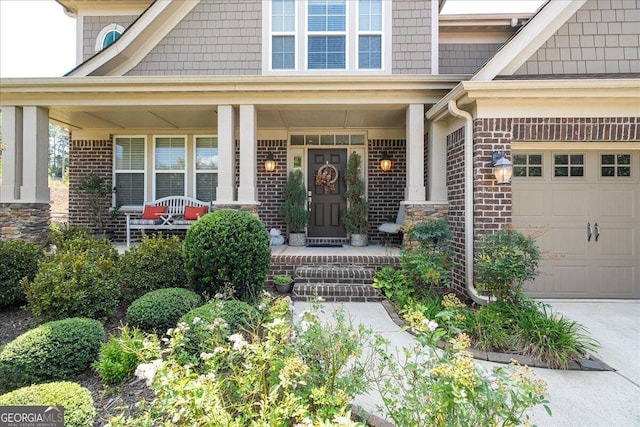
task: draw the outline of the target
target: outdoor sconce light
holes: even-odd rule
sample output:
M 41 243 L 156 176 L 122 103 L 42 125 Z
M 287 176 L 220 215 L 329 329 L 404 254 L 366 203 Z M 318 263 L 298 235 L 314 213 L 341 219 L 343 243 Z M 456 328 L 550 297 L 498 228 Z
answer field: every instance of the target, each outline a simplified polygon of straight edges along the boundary
M 265 161 L 264 163 L 265 171 L 269 172 L 273 172 L 274 171 L 276 167 L 276 163 L 274 157 L 273 152 L 269 151 L 268 153 L 267 151 L 267 156 Z
M 380 169 L 386 172 L 390 171 L 392 167 L 392 162 L 388 155 L 389 154 L 385 151 L 382 155 L 382 159 L 380 161 Z
M 510 183 L 513 171 L 513 166 L 512 162 L 507 159 L 503 151 L 497 151 L 493 152 L 492 159 L 492 165 L 494 169 L 494 175 L 496 179 L 497 184 L 506 184 Z

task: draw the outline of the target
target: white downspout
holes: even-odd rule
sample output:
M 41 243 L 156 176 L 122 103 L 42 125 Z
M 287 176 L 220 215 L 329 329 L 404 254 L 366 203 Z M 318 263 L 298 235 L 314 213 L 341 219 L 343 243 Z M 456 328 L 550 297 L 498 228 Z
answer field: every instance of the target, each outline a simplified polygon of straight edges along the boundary
M 455 100 L 448 101 L 448 111 L 454 116 L 465 120 L 464 152 L 465 172 L 464 170 L 465 180 L 465 253 L 466 289 L 468 294 L 477 304 L 486 305 L 491 302 L 489 297 L 480 295 L 474 285 L 474 237 L 473 228 L 474 224 L 473 193 L 473 120 L 471 114 L 458 108 Z

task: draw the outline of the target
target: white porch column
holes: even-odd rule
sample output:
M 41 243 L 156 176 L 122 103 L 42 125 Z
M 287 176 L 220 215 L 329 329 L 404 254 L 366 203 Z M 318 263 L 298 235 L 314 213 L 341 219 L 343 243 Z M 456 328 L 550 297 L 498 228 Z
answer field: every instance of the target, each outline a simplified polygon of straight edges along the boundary
M 429 165 L 428 172 L 429 176 L 428 185 L 428 197 L 429 201 L 446 202 L 448 199 L 446 183 L 446 166 L 447 158 L 446 135 L 446 130 L 444 125 L 437 123 L 433 123 L 430 128 L 429 148 L 428 146 L 429 153 L 428 157 Z
M 405 190 L 405 201 L 425 201 L 426 193 L 424 181 L 424 105 L 420 104 L 410 104 L 407 110 L 406 128 L 407 140 L 407 186 Z
M 3 142 L 5 143 L 5 148 L 2 152 L 2 185 L 0 188 L 0 202 L 13 202 L 20 199 L 20 187 L 22 183 L 23 117 L 23 111 L 21 107 L 3 107 L 2 112 L 3 116 L 2 127 Z
M 227 105 L 221 105 L 217 107 L 218 119 L 218 182 L 216 203 L 226 203 L 234 201 L 235 185 L 234 186 L 235 174 L 235 136 L 234 115 L 233 106 Z
M 254 105 L 240 105 L 239 109 L 240 117 L 240 179 L 238 191 L 238 201 L 245 204 L 252 204 L 256 203 L 256 176 L 257 172 L 256 167 L 257 158 L 256 129 L 256 111 Z
M 40 107 L 23 107 L 23 174 L 22 185 L 20 188 L 20 201 L 26 203 L 50 203 L 50 193 L 48 185 L 48 152 L 49 140 L 48 136 L 49 130 L 48 108 Z

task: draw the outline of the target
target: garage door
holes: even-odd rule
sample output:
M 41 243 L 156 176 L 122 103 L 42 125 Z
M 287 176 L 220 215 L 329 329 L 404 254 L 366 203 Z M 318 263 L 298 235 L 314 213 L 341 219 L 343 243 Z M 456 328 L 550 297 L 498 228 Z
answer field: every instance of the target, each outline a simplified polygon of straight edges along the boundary
M 513 199 L 513 223 L 516 229 L 534 235 L 542 251 L 541 271 L 537 279 L 526 288 L 528 294 L 535 297 L 558 298 L 640 298 L 640 150 L 612 151 L 538 151 L 513 149 L 514 177 L 512 181 Z

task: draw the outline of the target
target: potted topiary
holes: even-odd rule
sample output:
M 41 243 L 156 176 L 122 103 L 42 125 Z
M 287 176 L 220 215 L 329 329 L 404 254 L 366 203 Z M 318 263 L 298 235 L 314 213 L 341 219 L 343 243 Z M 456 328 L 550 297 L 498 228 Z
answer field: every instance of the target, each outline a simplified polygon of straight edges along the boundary
M 311 216 L 305 207 L 306 199 L 306 189 L 304 185 L 302 172 L 299 168 L 289 172 L 288 178 L 283 190 L 284 202 L 280 209 L 280 213 L 283 217 L 288 229 L 290 246 L 306 246 L 305 228 Z
M 108 220 L 115 220 L 119 212 L 120 206 L 111 207 L 112 201 L 112 196 L 116 191 L 116 187 L 112 187 L 108 184 L 106 179 L 94 173 L 91 173 L 80 180 L 78 189 L 87 196 L 87 207 L 94 225 L 94 231 L 97 237 L 107 237 L 106 225 Z
M 292 291 L 294 283 L 293 278 L 288 275 L 273 275 L 273 281 L 275 286 L 278 293 L 282 295 L 288 294 Z
M 365 184 L 361 174 L 361 166 L 362 162 L 361 157 L 355 150 L 349 157 L 345 173 L 346 189 L 345 195 L 349 204 L 343 213 L 342 219 L 345 228 L 351 236 L 351 246 L 366 246 L 368 242 L 368 212 L 369 204 L 365 197 Z

